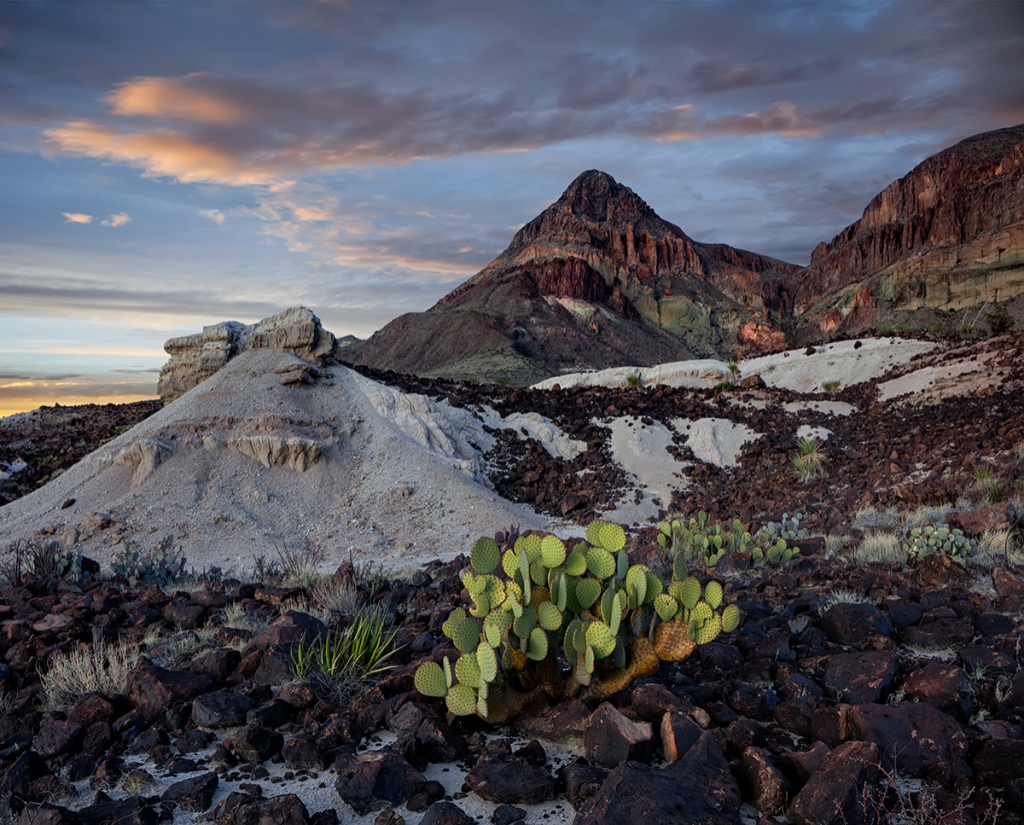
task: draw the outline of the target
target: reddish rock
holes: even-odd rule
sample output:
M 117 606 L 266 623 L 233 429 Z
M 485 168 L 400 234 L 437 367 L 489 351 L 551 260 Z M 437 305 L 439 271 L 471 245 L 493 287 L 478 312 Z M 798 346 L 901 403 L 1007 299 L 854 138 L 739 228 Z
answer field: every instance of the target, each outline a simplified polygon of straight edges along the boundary
M 1003 598 L 1014 596 L 1024 596 L 1024 580 L 1013 573 L 1002 568 L 997 567 L 992 570 L 992 579 L 993 585 L 998 597 Z
M 763 814 L 772 815 L 781 812 L 785 806 L 791 785 L 782 772 L 769 761 L 762 749 L 752 747 L 744 751 L 740 765 L 740 779 L 749 800 Z
M 937 662 L 927 662 L 922 666 L 914 669 L 904 682 L 902 688 L 909 700 L 924 702 L 933 706 L 945 713 L 951 714 L 962 722 L 966 722 L 971 712 L 971 691 L 964 670 L 956 665 Z
M 924 776 L 927 770 L 943 762 L 955 763 L 967 756 L 967 740 L 960 726 L 955 720 L 928 704 L 909 703 L 892 706 L 868 704 L 852 708 L 848 716 L 852 738 L 874 743 L 889 769 L 911 776 Z
M 142 658 L 128 675 L 129 700 L 140 712 L 145 722 L 153 722 L 176 704 L 189 702 L 209 690 L 212 682 L 209 676 L 168 670 Z
M 834 605 L 824 614 L 819 623 L 831 641 L 845 646 L 861 646 L 872 635 L 892 636 L 894 631 L 892 624 L 888 617 L 872 604 L 862 604 L 839 603 Z
M 258 799 L 238 806 L 231 821 L 233 825 L 309 825 L 310 819 L 307 809 L 299 797 L 293 794 L 289 794 L 266 799 Z
M 384 807 L 401 805 L 426 782 L 424 776 L 392 749 L 386 748 L 378 751 L 367 752 L 356 756 L 340 755 L 335 766 L 338 777 L 334 785 L 340 797 L 361 816 Z
M 667 711 L 663 715 L 660 725 L 660 733 L 666 761 L 675 762 L 685 754 L 697 741 L 703 732 L 700 726 L 688 715 L 679 711 Z
M 861 789 L 863 785 L 876 782 L 880 777 L 878 748 L 872 743 L 860 742 L 850 742 L 842 745 L 825 758 L 819 768 L 793 800 L 787 811 L 788 818 L 798 825 L 866 825 L 869 821 L 862 802 Z
M 85 729 L 80 725 L 70 721 L 49 720 L 41 725 L 38 733 L 32 741 L 33 746 L 38 753 L 46 759 L 60 754 L 76 752 L 85 734 Z
M 892 686 L 896 671 L 897 657 L 895 653 L 888 651 L 869 651 L 861 653 L 837 654 L 829 659 L 823 682 L 826 689 L 839 701 L 854 704 L 860 704 L 878 701 Z
M 589 718 L 584 734 L 584 747 L 588 761 L 597 765 L 613 767 L 624 761 L 631 760 L 646 761 L 653 749 L 651 724 L 644 722 L 635 722 L 627 718 L 609 703 L 603 703 Z
M 966 535 L 978 538 L 987 530 L 1006 530 L 1009 525 L 1007 518 L 1007 506 L 1003 504 L 993 504 L 979 508 L 954 514 L 947 519 L 947 524 L 951 527 L 960 528 Z

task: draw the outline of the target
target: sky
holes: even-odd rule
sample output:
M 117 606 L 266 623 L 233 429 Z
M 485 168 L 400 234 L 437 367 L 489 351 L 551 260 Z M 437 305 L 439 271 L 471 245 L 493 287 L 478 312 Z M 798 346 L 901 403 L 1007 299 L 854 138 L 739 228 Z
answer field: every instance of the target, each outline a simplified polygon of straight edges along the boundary
M 637 192 L 660 214 L 698 241 L 725 243 L 802 265 L 814 247 L 857 219 L 873 196 L 931 154 L 971 134 L 1024 122 L 1024 4 L 1017 2 L 455 2 L 89 2 L 9 2 L 0 2 L 0 416 L 47 404 L 108 403 L 155 397 L 164 340 L 228 319 L 251 323 L 295 305 L 309 306 L 335 335 L 368 336 L 401 313 L 424 310 L 498 256 L 519 228 L 542 211 L 583 171 L 600 168 Z

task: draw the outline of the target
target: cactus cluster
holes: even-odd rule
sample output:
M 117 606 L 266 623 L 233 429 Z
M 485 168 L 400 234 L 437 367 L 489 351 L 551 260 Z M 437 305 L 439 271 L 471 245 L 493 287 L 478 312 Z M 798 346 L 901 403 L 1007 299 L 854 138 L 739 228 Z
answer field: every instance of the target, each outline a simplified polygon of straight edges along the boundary
M 599 519 L 588 526 L 586 540 L 568 548 L 558 536 L 523 535 L 503 554 L 494 540 L 482 537 L 472 548 L 469 567 L 461 575 L 473 606 L 453 610 L 442 629 L 460 653 L 456 661 L 427 662 L 416 671 L 415 686 L 425 696 L 444 697 L 450 711 L 456 715 L 477 714 L 494 722 L 507 716 L 524 690 L 534 686 L 571 694 L 584 687 L 594 697 L 605 696 L 654 671 L 660 661 L 685 659 L 696 647 L 738 627 L 740 616 L 735 605 L 722 608 L 722 586 L 713 580 L 703 587 L 696 578 L 675 577 L 668 583 L 644 565 L 629 565 L 622 527 Z M 560 677 L 562 658 L 571 675 L 567 681 Z
M 974 555 L 978 541 L 968 538 L 959 528 L 951 528 L 944 524 L 923 527 L 910 530 L 906 547 L 909 561 L 916 562 L 933 553 L 942 553 L 962 563 L 967 559 Z
M 83 552 L 79 549 L 66 551 L 55 558 L 55 564 L 58 575 L 62 578 L 77 581 L 89 580 L 91 574 L 89 570 L 83 570 Z
M 111 558 L 111 568 L 114 575 L 124 579 L 133 587 L 140 583 L 162 586 L 172 583 L 185 574 L 186 557 L 175 549 L 171 540 L 166 539 L 160 543 L 157 551 L 150 553 L 126 548 L 113 554 Z
M 785 514 L 782 525 L 768 524 L 753 536 L 745 530 L 738 518 L 729 523 L 713 523 L 706 512 L 702 511 L 686 522 L 675 520 L 661 525 L 657 541 L 673 561 L 675 578 L 683 578 L 685 571 L 707 567 L 714 567 L 726 553 L 737 552 L 749 553 L 754 564 L 762 564 L 768 561 L 781 562 L 788 561 L 799 553 L 799 549 L 789 547 L 783 532 L 787 526 Z

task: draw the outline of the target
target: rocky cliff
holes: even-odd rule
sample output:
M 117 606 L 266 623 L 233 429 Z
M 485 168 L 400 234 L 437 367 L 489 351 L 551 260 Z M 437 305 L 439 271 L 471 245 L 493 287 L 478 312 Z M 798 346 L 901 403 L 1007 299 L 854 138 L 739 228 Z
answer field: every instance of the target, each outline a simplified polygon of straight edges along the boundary
M 1024 292 L 1024 124 L 973 136 L 923 161 L 904 177 L 891 184 L 871 201 L 859 220 L 813 251 L 810 266 L 786 280 L 786 290 L 792 297 L 794 311 L 801 324 L 823 332 L 854 331 L 873 325 L 881 314 L 895 317 L 921 309 L 956 310 L 989 302 L 1004 301 Z
M 369 339 L 355 360 L 358 364 L 424 375 L 528 382 L 570 371 L 622 365 L 643 365 L 777 347 L 783 336 L 776 317 L 787 306 L 781 278 L 798 271 L 799 267 L 732 247 L 695 242 L 678 227 L 660 218 L 638 195 L 603 172 L 591 170 L 580 175 L 554 204 L 517 232 L 508 249 L 482 271 L 447 295 L 427 312 L 401 316 Z

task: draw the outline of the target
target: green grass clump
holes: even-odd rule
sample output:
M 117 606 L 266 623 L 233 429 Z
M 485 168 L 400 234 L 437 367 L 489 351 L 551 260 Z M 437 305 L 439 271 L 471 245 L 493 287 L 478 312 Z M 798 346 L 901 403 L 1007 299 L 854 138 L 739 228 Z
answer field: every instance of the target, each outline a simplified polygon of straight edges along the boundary
M 821 444 L 818 438 L 811 436 L 807 436 L 797 439 L 798 454 L 793 460 L 798 479 L 802 483 L 812 480 L 821 474 L 827 459 L 821 448 Z

